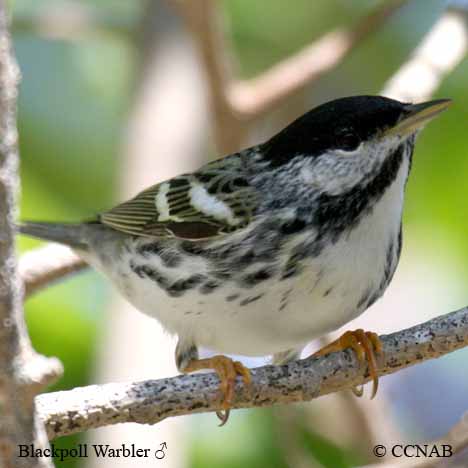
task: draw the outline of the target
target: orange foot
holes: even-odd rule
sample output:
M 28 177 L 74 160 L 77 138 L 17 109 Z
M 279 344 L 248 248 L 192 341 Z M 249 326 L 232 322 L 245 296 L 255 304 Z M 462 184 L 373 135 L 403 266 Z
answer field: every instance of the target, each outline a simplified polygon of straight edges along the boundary
M 217 373 L 220 380 L 220 390 L 223 396 L 222 406 L 223 410 L 216 413 L 221 422 L 220 426 L 223 426 L 228 420 L 234 394 L 236 379 L 238 375 L 242 376 L 244 384 L 248 387 L 251 383 L 251 377 L 250 370 L 244 366 L 241 362 L 235 361 L 225 356 L 217 355 L 210 358 L 194 360 L 190 361 L 183 372 L 191 372 L 203 369 L 212 369 Z
M 382 344 L 377 334 L 372 332 L 366 332 L 362 329 L 345 332 L 340 338 L 324 347 L 312 355 L 313 357 L 318 356 L 322 356 L 334 352 L 342 351 L 348 348 L 352 348 L 355 352 L 360 363 L 366 361 L 369 369 L 369 374 L 373 382 L 373 389 L 371 399 L 376 395 L 378 387 L 378 377 L 376 359 L 376 354 L 382 353 Z M 355 387 L 352 390 L 355 395 L 359 397 L 363 395 L 363 389 Z

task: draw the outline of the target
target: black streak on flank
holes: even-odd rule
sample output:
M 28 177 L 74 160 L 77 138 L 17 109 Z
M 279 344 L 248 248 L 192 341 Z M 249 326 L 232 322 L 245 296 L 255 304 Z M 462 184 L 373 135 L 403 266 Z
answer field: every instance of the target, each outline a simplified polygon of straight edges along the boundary
M 226 270 L 215 270 L 217 271 L 210 272 L 210 275 L 222 281 L 227 281 L 231 278 L 232 274 L 232 273 Z
M 216 281 L 210 280 L 203 284 L 200 288 L 200 293 L 203 294 L 210 294 L 216 289 L 220 286 L 220 283 Z
M 374 297 L 369 300 L 368 306 L 372 305 L 379 297 L 381 297 L 391 281 L 395 272 L 398 262 L 401 250 L 401 226 L 400 231 L 396 243 L 393 241 L 390 242 L 387 248 L 386 261 L 383 275 L 377 291 L 375 292 Z
M 132 262 L 130 262 L 130 269 L 141 278 L 147 278 L 155 282 L 162 289 L 166 291 L 169 296 L 174 297 L 179 297 L 189 290 L 194 288 L 207 279 L 204 275 L 193 275 L 187 278 L 170 283 L 168 277 L 164 275 L 156 269 L 147 265 L 136 265 Z
M 135 265 L 132 260 L 129 265 L 131 270 L 141 278 L 147 278 L 157 283 L 160 288 L 165 289 L 168 287 L 169 282 L 167 277 L 162 274 L 157 270 L 147 265 Z
M 301 264 L 297 263 L 298 262 L 292 263 L 288 262 L 288 263 L 285 268 L 282 277 L 281 275 L 281 280 L 283 280 L 291 278 L 297 275 L 301 272 L 303 268 Z
M 298 253 L 292 255 L 289 259 L 286 264 L 282 275 L 281 280 L 287 279 L 295 276 L 299 274 L 303 269 L 303 267 L 299 260 L 305 257 L 302 252 L 300 254 Z
M 141 245 L 137 248 L 137 253 L 146 257 L 150 255 L 155 255 L 159 256 L 163 250 L 163 248 L 160 244 L 156 242 L 151 242 L 153 243 L 149 243 Z
M 314 239 L 313 241 L 304 242 L 297 245 L 293 248 L 291 258 L 290 256 L 289 262 L 293 263 L 298 262 L 307 258 L 314 258 L 318 257 L 321 253 L 323 249 L 325 244 L 322 240 L 318 239 Z
M 234 261 L 238 266 L 239 264 L 239 268 L 245 268 L 253 264 L 256 259 L 256 256 L 253 250 L 250 250 Z
M 231 302 L 234 301 L 239 298 L 240 294 L 234 294 L 227 296 L 226 299 L 227 302 Z
M 197 256 L 202 255 L 205 253 L 205 249 L 202 248 L 198 243 L 194 242 L 186 241 L 184 241 L 180 243 L 180 247 L 186 254 Z
M 399 235 L 398 233 L 397 246 L 397 262 L 399 259 L 401 254 L 402 246 L 402 226 L 400 222 Z
M 293 288 L 290 288 L 282 295 L 279 311 L 283 311 L 287 306 L 289 301 L 289 297 L 293 290 Z
M 263 297 L 263 294 L 259 294 L 259 295 L 252 297 L 247 298 L 241 301 L 240 301 L 239 305 L 242 306 L 244 306 L 254 302 L 258 300 Z
M 364 310 L 368 308 L 376 302 L 383 294 L 391 281 L 397 266 L 401 250 L 402 235 L 401 234 L 401 226 L 395 246 L 394 240 L 390 242 L 387 248 L 385 265 L 383 275 L 379 285 L 375 290 L 369 288 L 360 299 L 357 305 L 357 309 L 365 308 Z
M 264 281 L 270 279 L 274 274 L 273 270 L 267 268 L 263 268 L 255 272 L 245 275 L 241 281 L 241 286 L 247 288 L 253 287 Z
M 258 262 L 271 263 L 275 261 L 275 256 L 271 253 L 276 249 L 271 243 L 260 238 L 254 238 L 258 248 L 250 250 L 243 254 L 242 256 L 232 259 L 232 264 L 236 266 L 236 270 L 243 270 L 254 264 Z M 264 247 L 268 244 L 268 248 Z M 229 259 L 229 255 L 227 258 Z
M 179 297 L 189 290 L 194 288 L 207 278 L 203 275 L 193 275 L 185 279 L 178 280 L 172 284 L 166 289 L 168 294 L 173 297 Z

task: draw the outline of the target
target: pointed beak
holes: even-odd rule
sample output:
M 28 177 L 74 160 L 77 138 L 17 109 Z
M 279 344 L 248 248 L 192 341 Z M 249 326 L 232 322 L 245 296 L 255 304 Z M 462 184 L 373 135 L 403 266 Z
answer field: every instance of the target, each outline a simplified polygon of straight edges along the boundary
M 407 136 L 419 130 L 427 123 L 442 112 L 448 108 L 452 101 L 449 99 L 440 99 L 417 104 L 408 104 L 405 109 L 407 114 L 394 126 L 386 130 L 383 134 L 384 137 L 389 136 Z

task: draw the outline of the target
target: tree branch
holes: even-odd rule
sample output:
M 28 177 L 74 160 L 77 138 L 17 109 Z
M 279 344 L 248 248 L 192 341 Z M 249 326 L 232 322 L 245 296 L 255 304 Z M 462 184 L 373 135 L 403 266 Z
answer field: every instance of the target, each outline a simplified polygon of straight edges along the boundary
M 19 80 L 19 71 L 12 53 L 7 23 L 7 13 L 4 0 L 0 0 L 0 266 L 0 403 L 1 407 L 0 422 L 0 463 L 2 467 L 51 467 L 52 463 L 47 459 L 25 458 L 17 461 L 18 444 L 33 444 L 39 448 L 46 448 L 47 442 L 43 426 L 37 420 L 34 399 L 35 395 L 61 372 L 61 364 L 55 359 L 48 359 L 35 353 L 30 344 L 22 312 L 22 288 L 15 255 L 14 231 L 14 222 L 16 214 L 16 193 L 19 185 L 18 172 L 18 155 L 16 117 L 17 88 Z
M 232 85 L 232 78 L 229 48 L 227 46 L 225 38 L 221 28 L 221 17 L 217 0 L 175 0 L 173 4 L 185 22 L 192 36 L 199 53 L 207 84 L 207 90 L 212 113 L 212 122 L 216 146 L 221 153 L 226 154 L 239 150 L 246 135 L 247 128 L 229 97 L 229 90 Z
M 257 117 L 271 110 L 292 95 L 305 87 L 311 85 L 323 75 L 340 65 L 347 56 L 366 39 L 377 31 L 391 15 L 401 7 L 408 0 L 392 0 L 383 2 L 373 11 L 359 21 L 355 26 L 348 29 L 341 28 L 331 32 L 311 44 L 295 55 L 289 57 L 254 79 L 234 84 L 229 91 L 231 105 L 235 112 L 245 118 Z
M 25 293 L 25 298 L 33 294 L 52 284 L 58 280 L 87 268 L 89 266 L 69 248 L 58 244 L 51 243 L 44 246 L 27 252 L 20 257 L 19 268 L 20 275 L 24 283 Z
M 159 380 L 152 380 L 134 383 L 95 385 L 72 390 L 41 395 L 36 399 L 40 414 L 46 426 L 49 437 L 53 438 L 107 425 L 126 422 L 153 424 L 172 416 L 221 410 L 221 401 L 219 391 L 219 381 L 214 373 L 209 374 L 189 375 Z M 369 380 L 367 366 L 359 364 L 353 352 L 345 351 L 321 358 L 307 359 L 280 366 L 265 366 L 252 370 L 253 381 L 250 390 L 238 384 L 234 408 L 259 407 L 310 400 L 326 394 L 356 386 Z M 382 337 L 383 353 L 379 360 L 379 375 L 386 375 L 426 360 L 438 357 L 468 345 L 468 307 L 431 320 L 423 324 Z
M 419 102 L 429 98 L 436 90 L 446 75 L 452 71 L 462 60 L 466 56 L 468 49 L 468 1 L 465 8 L 459 1 L 458 6 L 453 6 L 447 9 L 446 13 L 442 16 L 420 43 L 410 58 L 393 76 L 384 87 L 382 94 L 386 96 L 404 101 Z

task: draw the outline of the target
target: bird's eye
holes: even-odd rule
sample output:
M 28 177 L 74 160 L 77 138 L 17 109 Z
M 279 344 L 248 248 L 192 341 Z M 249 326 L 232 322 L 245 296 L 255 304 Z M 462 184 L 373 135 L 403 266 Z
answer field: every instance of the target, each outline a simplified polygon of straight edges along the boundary
M 359 145 L 360 143 L 358 136 L 353 133 L 345 133 L 341 135 L 340 134 L 337 138 L 338 148 L 347 151 L 352 151 L 356 149 Z

